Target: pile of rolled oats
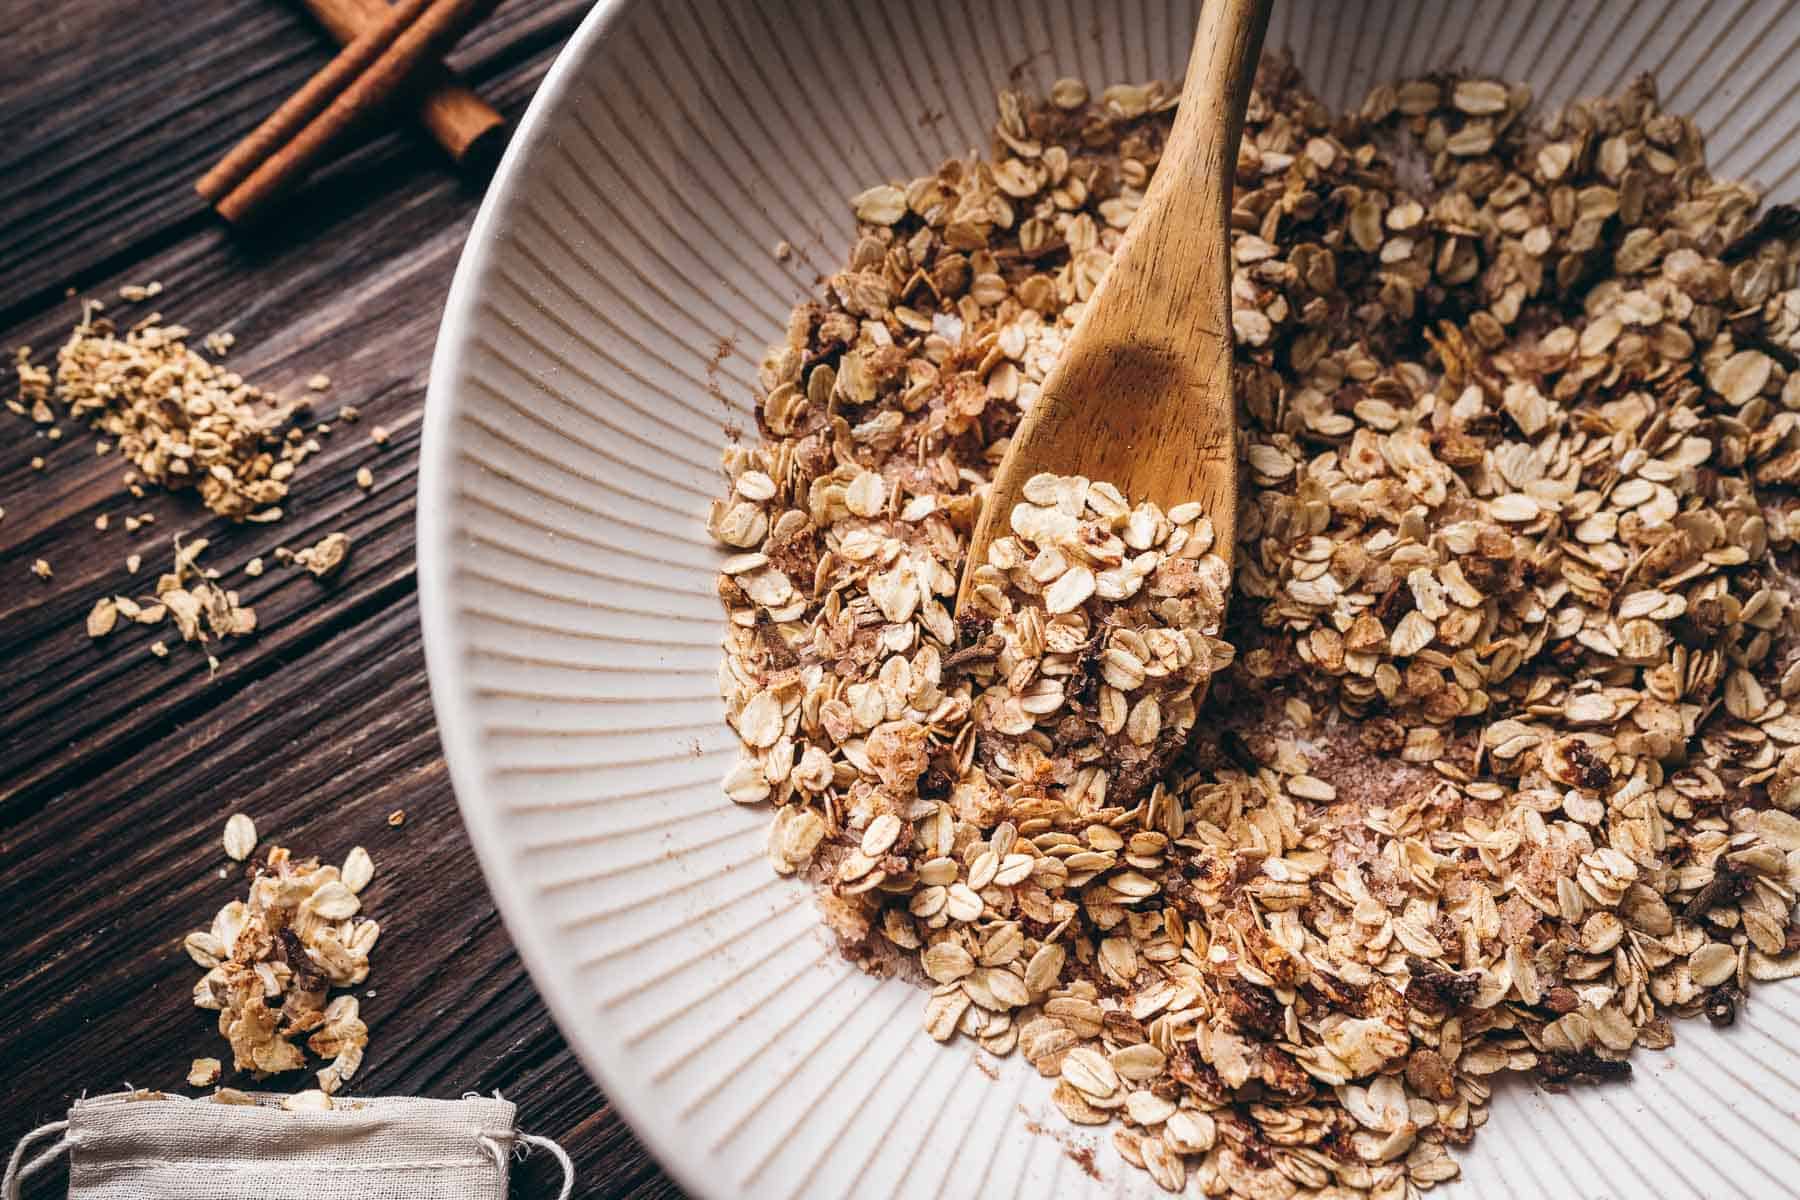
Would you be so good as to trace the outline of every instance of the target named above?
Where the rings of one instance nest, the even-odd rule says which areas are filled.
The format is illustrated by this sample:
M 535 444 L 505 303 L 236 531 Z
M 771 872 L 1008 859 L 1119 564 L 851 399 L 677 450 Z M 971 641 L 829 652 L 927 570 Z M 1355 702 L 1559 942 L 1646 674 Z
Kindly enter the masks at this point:
M 211 510 L 234 521 L 279 521 L 288 481 L 296 467 L 320 447 L 292 423 L 306 405 L 283 403 L 188 347 L 186 327 L 162 324 L 160 314 L 150 314 L 121 334 L 110 320 L 96 315 L 98 304 L 89 304 L 58 355 L 53 388 L 50 370 L 32 364 L 28 348 L 16 352 L 21 397 L 10 406 L 56 432 L 57 406 L 113 441 L 135 468 L 127 483 L 141 495 L 140 480 L 172 490 L 194 489 Z M 128 300 L 152 294 L 142 288 L 127 293 Z M 209 341 L 209 347 L 220 353 L 228 343 Z
M 295 861 L 284 847 L 272 846 L 264 857 L 254 862 L 248 899 L 225 904 L 207 930 L 193 931 L 183 941 L 187 954 L 207 972 L 194 988 L 195 1005 L 220 1012 L 219 1029 L 231 1046 L 235 1068 L 259 1078 L 305 1068 L 307 1060 L 297 1041 L 303 1037 L 313 1054 L 331 1061 L 316 1072 L 319 1091 L 329 1096 L 350 1080 L 362 1062 L 368 1032 L 356 997 L 346 992 L 330 997 L 331 990 L 360 986 L 368 977 L 370 953 L 381 931 L 375 921 L 360 917 L 359 894 L 373 876 L 373 861 L 362 847 L 353 848 L 341 869 L 310 859 Z M 255 845 L 254 825 L 237 814 L 226 827 L 225 844 L 232 859 L 247 859 Z M 199 1087 L 216 1083 L 222 1068 L 216 1059 L 196 1059 L 188 1081 Z
M 1100 481 L 1041 477 L 984 566 L 972 611 L 952 617 L 954 589 L 983 489 L 1136 208 L 1170 126 L 1174 89 L 1057 84 L 1046 103 L 1003 92 L 993 154 L 855 197 L 860 230 L 847 264 L 764 360 L 759 445 L 726 449 L 731 490 L 710 525 L 734 551 L 718 583 L 731 621 L 721 685 L 746 753 L 725 784 L 736 801 L 773 804 L 772 864 L 818 881 L 826 917 L 855 961 L 928 978 L 927 1031 L 1029 1059 L 1070 1121 L 1114 1127 L 1113 1144 L 1164 1188 L 1279 1200 L 1303 1194 L 1407 1196 L 1458 1173 L 1449 1152 L 1484 1122 L 1491 1076 L 1513 1069 L 1559 1084 L 1627 1074 L 1634 1046 L 1667 1047 L 1677 1015 L 1730 1022 L 1750 983 L 1800 974 L 1791 914 L 1800 868 L 1800 666 L 1791 604 L 1800 460 L 1800 286 L 1791 210 L 1758 217 L 1754 190 L 1709 176 L 1693 123 L 1659 109 L 1649 82 L 1534 123 L 1523 86 L 1436 77 L 1376 88 L 1358 113 L 1331 114 L 1273 57 L 1260 70 L 1236 167 L 1232 285 L 1245 481 L 1226 629 L 1227 575 L 1191 505 L 1161 514 Z
M 1027 481 L 1023 500 L 1010 515 L 1011 534 L 993 539 L 986 563 L 976 569 L 967 617 L 991 622 L 991 633 L 949 657 L 976 689 L 973 713 L 977 770 L 967 785 L 992 790 L 982 802 L 1003 811 L 1002 793 L 1032 786 L 1056 786 L 1064 803 L 1100 806 L 1109 798 L 1134 802 L 1185 744 L 1212 674 L 1231 662 L 1231 648 L 1218 637 L 1230 584 L 1230 568 L 1213 550 L 1213 528 L 1196 503 L 1181 504 L 1165 515 L 1154 503 L 1129 504 L 1111 483 L 1041 474 Z

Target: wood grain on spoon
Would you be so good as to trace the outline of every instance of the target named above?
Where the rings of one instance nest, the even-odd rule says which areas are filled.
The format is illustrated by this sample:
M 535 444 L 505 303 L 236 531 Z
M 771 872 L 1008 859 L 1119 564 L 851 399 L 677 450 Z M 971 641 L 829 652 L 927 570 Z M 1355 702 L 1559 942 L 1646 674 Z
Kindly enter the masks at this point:
M 1216 528 L 1215 552 L 1230 561 L 1234 545 L 1238 473 L 1235 405 L 1231 385 L 1232 352 L 1229 229 L 1232 184 L 1245 109 L 1269 14 L 1270 0 L 1207 0 L 1199 21 L 1176 119 L 1147 192 L 1102 281 L 1074 326 L 1066 350 L 1013 435 L 975 529 L 956 601 L 960 612 L 969 592 L 973 565 L 985 561 L 990 540 L 1004 534 L 1025 482 L 1040 471 L 1110 481 L 1131 501 L 1149 500 L 1163 507 L 1199 500 Z

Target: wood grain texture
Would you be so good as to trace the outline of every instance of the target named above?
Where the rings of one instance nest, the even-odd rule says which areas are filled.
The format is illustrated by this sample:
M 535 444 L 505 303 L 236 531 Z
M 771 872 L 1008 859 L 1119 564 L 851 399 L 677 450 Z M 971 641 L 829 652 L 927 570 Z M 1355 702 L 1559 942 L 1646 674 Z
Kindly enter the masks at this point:
M 1200 13 L 1180 106 L 1155 174 L 1108 270 L 1071 331 L 1065 352 L 1043 382 L 1042 393 L 1015 429 L 971 541 L 958 596 L 959 609 L 971 591 L 974 568 L 986 562 L 989 543 L 1006 532 L 1027 480 L 1043 471 L 1110 481 L 1131 501 L 1149 500 L 1165 508 L 1198 500 L 1215 526 L 1214 552 L 1230 563 L 1235 543 L 1238 468 L 1235 401 L 1232 391 L 1231 267 L 1228 235 L 1237 146 L 1272 0 L 1207 0 Z
M 93 435 L 65 423 L 60 442 L 4 411 L 0 418 L 0 902 L 9 935 L 0 941 L 0 1144 L 63 1112 L 75 1095 L 131 1085 L 179 1087 L 191 1057 L 224 1051 L 210 1015 L 190 1006 L 194 969 L 179 939 L 244 887 L 223 856 L 219 834 L 230 811 L 250 812 L 265 838 L 334 860 L 361 843 L 378 864 L 366 901 L 385 928 L 362 1009 L 371 1026 L 370 1052 L 352 1092 L 446 1096 L 497 1089 L 520 1104 L 522 1128 L 558 1138 L 577 1162 L 580 1196 L 679 1196 L 597 1092 L 552 1026 L 495 913 L 454 807 L 428 699 L 414 597 L 413 524 L 419 413 L 442 300 L 480 194 L 416 128 L 381 133 L 317 179 L 274 227 L 253 241 L 232 235 L 205 211 L 191 180 L 331 55 L 332 46 L 304 13 L 274 0 L 216 0 L 164 6 L 147 0 L 0 1 L 0 38 L 15 50 L 0 80 L 0 345 L 33 344 L 47 358 L 78 315 L 70 286 L 131 320 L 153 307 L 197 331 L 233 330 L 232 367 L 271 390 L 297 396 L 315 371 L 334 379 L 315 407 L 328 422 L 345 402 L 362 409 L 361 424 L 339 423 L 296 477 L 284 523 L 232 528 L 187 496 L 128 497 L 116 458 L 96 456 Z M 258 634 L 222 645 L 216 676 L 193 646 L 156 660 L 147 645 L 167 631 L 129 628 L 93 644 L 81 626 L 96 595 L 152 589 L 177 532 L 213 539 L 206 557 L 259 613 Z M 585 5 L 579 0 L 509 0 L 453 56 L 461 76 L 514 121 Z M 276 545 L 301 546 L 340 528 L 356 539 L 349 563 L 328 584 L 272 562 Z M 514 1170 L 515 1197 L 554 1196 L 555 1167 L 541 1156 Z M 118 302 L 119 285 L 156 279 L 167 288 L 152 306 Z M 30 1198 L 62 1194 L 61 1169 L 25 1189 Z M 146 512 L 156 523 L 129 535 L 123 517 Z M 270 564 L 260 579 L 241 572 L 253 554 Z M 40 556 L 55 569 L 48 583 L 28 573 Z M 376 423 L 394 434 L 384 449 L 368 437 Z M 365 465 L 376 478 L 367 495 L 353 481 Z M 145 559 L 135 580 L 123 562 L 134 551 Z M 17 392 L 7 369 L 0 398 Z

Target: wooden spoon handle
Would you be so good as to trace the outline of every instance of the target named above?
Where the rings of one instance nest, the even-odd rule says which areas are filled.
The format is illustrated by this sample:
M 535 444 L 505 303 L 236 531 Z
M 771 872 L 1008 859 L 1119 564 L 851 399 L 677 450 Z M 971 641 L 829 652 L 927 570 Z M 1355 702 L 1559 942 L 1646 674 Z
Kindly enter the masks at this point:
M 1232 179 L 1247 105 L 1271 8 L 1271 0 L 1205 0 L 1184 82 L 1183 99 L 1172 128 L 1167 152 L 1180 156 L 1177 164 L 1186 172 L 1207 171 L 1205 178 Z M 1157 179 L 1178 179 L 1189 187 L 1196 181 L 1190 176 L 1159 172 Z
M 1130 306 L 1142 329 L 1166 330 L 1172 338 L 1189 337 L 1198 325 L 1227 345 L 1231 344 L 1229 226 L 1237 154 L 1248 100 L 1271 7 L 1271 0 L 1204 0 L 1184 83 L 1183 97 L 1161 159 L 1142 203 L 1142 211 L 1118 250 L 1113 270 L 1129 262 L 1124 275 L 1147 286 Z M 1184 278 L 1156 266 L 1173 262 L 1205 268 Z

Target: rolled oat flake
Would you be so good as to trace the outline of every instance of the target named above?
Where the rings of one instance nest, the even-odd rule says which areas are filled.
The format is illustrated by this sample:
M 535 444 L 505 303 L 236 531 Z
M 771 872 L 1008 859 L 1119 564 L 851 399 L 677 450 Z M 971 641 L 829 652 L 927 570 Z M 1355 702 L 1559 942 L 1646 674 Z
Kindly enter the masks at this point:
M 7 1164 L 1 1197 L 16 1200 L 24 1179 L 47 1167 L 65 1151 L 70 1155 L 70 1200 L 294 1200 L 505 1200 L 508 1194 L 508 1159 L 540 1146 L 558 1160 L 564 1174 L 558 1200 L 568 1200 L 573 1188 L 573 1164 L 554 1141 L 515 1130 L 516 1106 L 505 1099 L 470 1096 L 454 1101 L 416 1098 L 328 1099 L 325 1108 L 294 1104 L 296 1097 L 225 1090 L 201 1100 L 140 1089 L 77 1100 L 65 1120 L 48 1124 L 23 1137 Z M 30 1151 L 54 1137 L 56 1141 L 31 1156 Z

